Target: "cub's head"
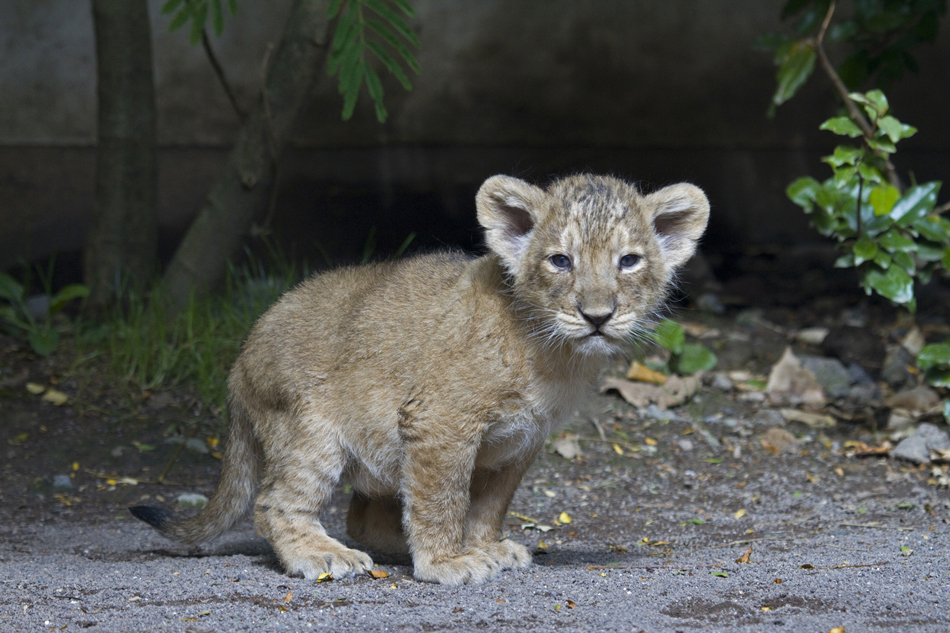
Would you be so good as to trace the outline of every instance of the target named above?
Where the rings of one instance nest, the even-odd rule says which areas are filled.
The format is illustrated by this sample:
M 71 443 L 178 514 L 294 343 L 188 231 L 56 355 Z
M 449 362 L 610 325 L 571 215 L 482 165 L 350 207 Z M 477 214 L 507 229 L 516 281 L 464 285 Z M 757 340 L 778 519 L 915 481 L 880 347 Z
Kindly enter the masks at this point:
M 649 325 L 666 296 L 674 271 L 690 258 L 707 224 L 710 203 L 698 187 L 684 183 L 670 186 L 644 197 L 635 187 L 616 178 L 583 174 L 561 179 L 542 189 L 510 176 L 493 176 L 484 183 L 476 196 L 478 219 L 486 231 L 487 243 L 509 274 L 514 295 L 532 319 L 537 334 L 550 344 L 566 344 L 582 354 L 612 353 L 620 342 L 637 334 Z

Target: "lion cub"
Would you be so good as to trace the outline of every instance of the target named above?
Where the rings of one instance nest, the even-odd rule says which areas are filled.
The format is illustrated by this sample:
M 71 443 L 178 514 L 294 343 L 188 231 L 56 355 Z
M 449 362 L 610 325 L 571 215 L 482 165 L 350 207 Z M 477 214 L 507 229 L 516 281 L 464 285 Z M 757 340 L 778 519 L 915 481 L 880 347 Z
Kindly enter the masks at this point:
M 287 573 L 312 579 L 324 572 L 340 577 L 371 569 L 372 558 L 326 535 L 319 515 L 341 478 L 354 487 L 346 525 L 351 538 L 379 552 L 411 554 L 417 579 L 449 584 L 485 582 L 504 569 L 528 566 L 532 559 L 525 546 L 500 538 L 504 516 L 522 476 L 552 431 L 592 386 L 606 362 L 621 344 L 650 325 L 666 294 L 674 270 L 689 259 L 707 223 L 709 204 L 700 188 L 682 183 L 643 197 L 634 186 L 610 177 L 579 175 L 558 180 L 543 190 L 510 176 L 489 177 L 477 194 L 477 218 L 485 230 L 489 253 L 477 258 L 446 252 L 318 274 L 284 296 L 257 322 L 229 376 L 231 427 L 221 477 L 207 507 L 194 518 L 176 521 L 168 511 L 138 505 L 130 511 L 171 539 L 192 544 L 209 541 L 230 529 L 254 503 L 255 523 L 276 552 Z

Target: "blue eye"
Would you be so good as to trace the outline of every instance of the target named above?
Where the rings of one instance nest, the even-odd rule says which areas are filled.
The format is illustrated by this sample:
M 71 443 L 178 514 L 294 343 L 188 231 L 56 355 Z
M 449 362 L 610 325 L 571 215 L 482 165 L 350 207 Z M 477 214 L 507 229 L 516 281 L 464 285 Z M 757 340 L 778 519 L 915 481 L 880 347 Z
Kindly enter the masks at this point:
M 573 269 L 572 261 L 569 256 L 562 254 L 556 254 L 549 257 L 549 260 L 554 267 L 560 270 L 569 271 Z
M 620 258 L 619 264 L 621 268 L 631 268 L 635 266 L 640 262 L 642 258 L 638 255 L 634 254 L 628 254 Z

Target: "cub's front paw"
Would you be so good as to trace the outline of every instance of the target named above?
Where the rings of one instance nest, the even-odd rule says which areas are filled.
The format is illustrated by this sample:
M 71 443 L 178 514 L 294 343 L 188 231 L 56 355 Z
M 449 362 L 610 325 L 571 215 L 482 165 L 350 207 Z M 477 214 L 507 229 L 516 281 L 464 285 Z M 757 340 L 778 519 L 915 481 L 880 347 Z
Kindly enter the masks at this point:
M 516 569 L 526 567 L 530 565 L 532 561 L 532 557 L 526 547 L 510 540 L 505 539 L 497 542 L 487 543 L 480 544 L 478 547 L 497 562 L 502 569 Z
M 416 579 L 450 585 L 471 584 L 479 584 L 492 579 L 501 572 L 502 567 L 497 558 L 481 550 L 469 549 L 463 554 L 456 556 L 439 557 L 426 561 L 414 561 L 414 575 Z
M 328 573 L 337 578 L 352 576 L 372 569 L 374 564 L 371 558 L 366 554 L 356 550 L 344 548 L 318 552 L 311 552 L 307 555 L 281 560 L 289 576 L 302 576 L 307 579 L 317 579 L 322 573 Z

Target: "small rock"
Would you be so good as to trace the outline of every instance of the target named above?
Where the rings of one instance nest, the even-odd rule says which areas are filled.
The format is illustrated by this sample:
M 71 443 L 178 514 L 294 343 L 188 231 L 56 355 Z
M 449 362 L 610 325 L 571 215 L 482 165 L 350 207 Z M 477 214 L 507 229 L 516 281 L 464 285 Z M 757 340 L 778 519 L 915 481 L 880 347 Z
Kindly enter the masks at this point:
M 685 421 L 685 418 L 683 418 L 674 412 L 669 410 L 661 409 L 655 404 L 651 404 L 648 406 L 639 410 L 640 415 L 646 417 L 659 421 Z
M 726 309 L 722 302 L 716 294 L 707 292 L 700 295 L 696 300 L 696 305 L 699 310 L 719 315 L 725 314 Z
M 850 384 L 856 386 L 876 386 L 876 384 L 872 377 L 867 373 L 861 365 L 853 363 L 848 366 L 848 376 Z
M 195 508 L 200 509 L 205 507 L 208 502 L 208 498 L 204 495 L 197 493 L 182 493 L 177 498 L 177 506 L 184 508 Z
M 820 327 L 813 327 L 809 328 L 805 328 L 796 333 L 795 337 L 800 343 L 816 346 L 820 346 L 824 340 L 828 335 L 830 331 L 828 328 Z
M 55 475 L 53 478 L 53 488 L 61 490 L 71 490 L 73 487 L 72 481 L 69 475 Z
M 578 442 L 576 436 L 570 435 L 561 438 L 554 442 L 553 446 L 555 451 L 567 460 L 571 460 L 583 454 Z
M 825 394 L 814 373 L 802 366 L 801 362 L 788 346 L 781 358 L 771 369 L 766 390 L 770 402 L 775 405 L 802 404 L 820 405 L 825 403 Z
M 915 358 L 903 347 L 898 345 L 888 347 L 886 356 L 881 374 L 882 379 L 895 390 L 908 385 L 916 384 L 915 376 L 907 368 L 915 366 L 916 362 Z
M 920 412 L 926 411 L 938 404 L 940 400 L 939 395 L 932 389 L 924 385 L 915 388 L 902 391 L 891 396 L 886 399 L 884 405 L 893 409 L 897 408 Z
M 127 448 L 127 447 L 121 445 L 113 448 L 110 452 L 111 456 L 116 457 L 121 457 Z
M 731 391 L 734 387 L 733 383 L 726 374 L 718 372 L 713 375 L 711 386 L 715 389 L 722 391 Z
M 880 338 L 865 328 L 848 325 L 842 325 L 831 329 L 821 345 L 822 350 L 826 355 L 836 357 L 847 365 L 854 363 L 858 364 L 873 376 L 878 375 L 882 366 L 885 355 L 885 347 Z
M 767 448 L 772 447 L 777 455 L 790 447 L 794 447 L 796 443 L 796 439 L 791 433 L 784 429 L 780 428 L 771 428 L 763 435 L 762 440 L 763 445 Z
M 925 345 L 926 341 L 919 327 L 914 326 L 901 341 L 901 345 L 914 357 L 918 356 Z
M 175 399 L 171 393 L 165 392 L 155 394 L 148 398 L 147 405 L 150 409 L 160 409 L 171 406 L 175 403 Z
M 910 461 L 921 464 L 930 464 L 930 450 L 950 450 L 950 435 L 932 424 L 923 423 L 914 434 L 904 439 L 895 447 L 891 453 L 893 457 Z
M 196 453 L 207 454 L 209 451 L 207 444 L 203 441 L 197 438 L 190 438 L 185 444 L 185 448 Z
M 677 440 L 676 442 L 680 449 L 684 451 L 689 451 L 693 450 L 694 446 L 692 441 L 686 438 L 682 438 Z
M 901 409 L 896 409 L 891 411 L 887 424 L 887 430 L 892 431 L 898 431 L 907 428 L 915 421 L 915 417 L 910 414 L 907 410 Z
M 785 424 L 785 419 L 779 411 L 772 409 L 764 409 L 759 411 L 753 419 L 751 424 L 758 426 L 779 426 Z
M 801 363 L 802 367 L 812 372 L 825 392 L 832 398 L 839 398 L 848 394 L 851 383 L 848 370 L 839 360 L 833 358 L 815 357 L 801 357 Z

